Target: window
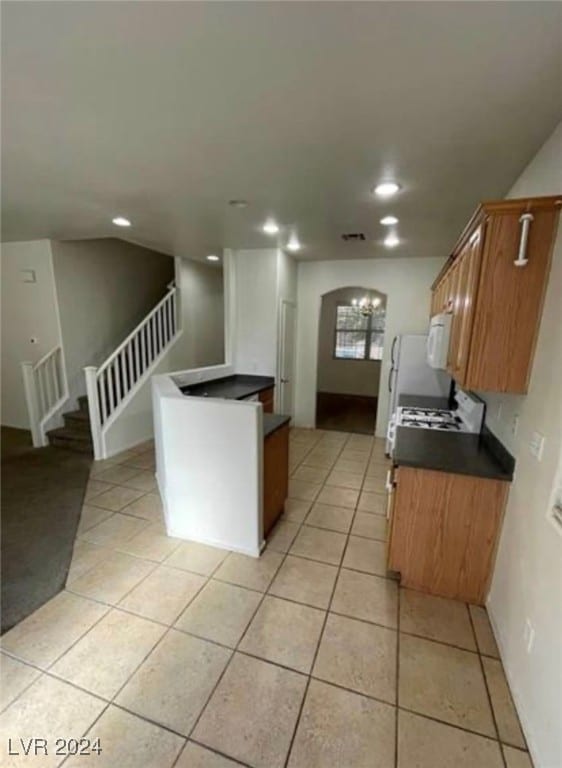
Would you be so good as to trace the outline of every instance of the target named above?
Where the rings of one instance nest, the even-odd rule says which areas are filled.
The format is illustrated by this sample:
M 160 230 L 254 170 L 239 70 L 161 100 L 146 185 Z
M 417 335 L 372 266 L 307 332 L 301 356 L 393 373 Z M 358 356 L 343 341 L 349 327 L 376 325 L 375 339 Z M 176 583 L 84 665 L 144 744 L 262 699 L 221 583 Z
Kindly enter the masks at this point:
M 336 320 L 334 354 L 335 359 L 382 360 L 383 350 L 385 318 L 385 312 L 383 308 L 376 310 L 372 315 L 363 315 L 360 307 L 350 304 L 338 304 L 336 312 Z

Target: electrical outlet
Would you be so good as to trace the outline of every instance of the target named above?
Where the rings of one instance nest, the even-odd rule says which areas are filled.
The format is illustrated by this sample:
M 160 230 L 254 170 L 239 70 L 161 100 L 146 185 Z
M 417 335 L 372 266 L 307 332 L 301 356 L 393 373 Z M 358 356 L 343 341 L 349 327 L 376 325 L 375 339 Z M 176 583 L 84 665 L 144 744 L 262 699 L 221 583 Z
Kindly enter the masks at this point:
M 519 426 L 519 416 L 520 415 L 516 414 L 512 417 L 511 424 L 511 433 L 514 438 L 517 434 Z
M 544 436 L 540 433 L 535 431 L 532 435 L 531 440 L 529 444 L 529 449 L 531 454 L 536 457 L 538 461 L 541 461 L 544 445 Z
M 526 647 L 527 653 L 530 654 L 534 645 L 535 631 L 530 619 L 527 618 L 525 622 L 524 633 L 524 640 Z

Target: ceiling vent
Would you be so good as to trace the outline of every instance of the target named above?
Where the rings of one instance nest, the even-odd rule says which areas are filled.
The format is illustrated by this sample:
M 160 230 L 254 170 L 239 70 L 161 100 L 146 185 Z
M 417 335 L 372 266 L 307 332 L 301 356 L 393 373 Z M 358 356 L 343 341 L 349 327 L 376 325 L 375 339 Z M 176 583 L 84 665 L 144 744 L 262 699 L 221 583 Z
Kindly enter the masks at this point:
M 357 242 L 364 241 L 367 239 L 363 233 L 345 233 L 340 237 L 346 242 Z

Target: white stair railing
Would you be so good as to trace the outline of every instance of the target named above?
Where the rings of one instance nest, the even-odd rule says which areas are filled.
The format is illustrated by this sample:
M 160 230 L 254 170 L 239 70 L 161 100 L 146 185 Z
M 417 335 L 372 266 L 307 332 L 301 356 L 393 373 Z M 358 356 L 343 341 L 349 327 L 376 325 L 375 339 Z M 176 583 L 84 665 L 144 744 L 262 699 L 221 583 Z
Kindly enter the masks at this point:
M 46 429 L 47 423 L 60 408 L 68 398 L 68 388 L 62 346 L 57 346 L 41 358 L 37 363 L 21 362 L 25 394 L 29 417 L 33 446 L 42 447 L 48 444 Z
M 176 336 L 179 330 L 177 319 L 177 289 L 172 282 L 166 295 L 105 361 L 100 367 L 85 367 L 86 386 L 94 453 L 96 459 L 104 458 L 103 433 L 125 407 L 152 367 L 167 349 Z

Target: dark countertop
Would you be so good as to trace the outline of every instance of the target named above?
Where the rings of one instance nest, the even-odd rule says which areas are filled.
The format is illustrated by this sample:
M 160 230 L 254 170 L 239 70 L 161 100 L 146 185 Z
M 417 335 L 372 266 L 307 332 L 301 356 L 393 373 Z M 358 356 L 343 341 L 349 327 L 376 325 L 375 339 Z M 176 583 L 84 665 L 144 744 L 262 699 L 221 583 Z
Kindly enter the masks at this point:
M 494 435 L 485 428 L 482 434 L 456 433 L 435 430 L 398 427 L 396 431 L 396 440 L 393 455 L 393 463 L 399 466 L 407 466 L 501 480 L 511 481 L 513 477 L 514 460 Z
M 263 413 L 263 437 L 266 438 L 271 434 L 289 422 L 291 418 L 289 415 L 277 414 Z
M 268 389 L 274 387 L 275 381 L 274 377 L 239 374 L 231 376 L 200 383 L 185 386 L 181 388 L 182 393 L 187 396 L 233 399 L 237 400 L 246 398 Z
M 484 426 L 481 434 L 455 433 L 444 431 L 398 427 L 393 455 L 393 462 L 399 466 L 407 466 L 508 481 L 512 481 L 515 463 L 514 459 L 496 437 Z M 447 398 L 412 395 L 400 395 L 399 406 L 408 407 L 448 408 Z

